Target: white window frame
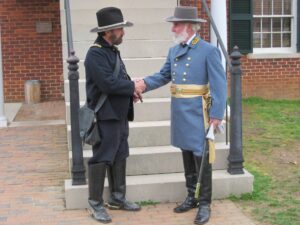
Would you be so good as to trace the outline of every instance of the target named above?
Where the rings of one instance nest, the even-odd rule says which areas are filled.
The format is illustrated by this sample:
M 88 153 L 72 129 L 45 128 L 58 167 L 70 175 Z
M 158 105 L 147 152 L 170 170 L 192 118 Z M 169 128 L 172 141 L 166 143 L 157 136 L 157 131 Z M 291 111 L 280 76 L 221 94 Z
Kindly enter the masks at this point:
M 296 49 L 297 39 L 297 20 L 296 22 L 297 14 L 297 0 L 292 0 L 292 16 L 287 16 L 287 18 L 291 18 L 291 47 L 281 47 L 261 48 L 254 48 L 253 46 L 253 54 L 273 54 L 290 53 L 294 53 L 298 50 Z M 253 18 L 274 18 L 279 17 L 277 18 L 282 18 L 285 17 L 280 15 L 262 16 L 257 16 L 253 14 Z M 252 36 L 254 33 L 253 31 Z

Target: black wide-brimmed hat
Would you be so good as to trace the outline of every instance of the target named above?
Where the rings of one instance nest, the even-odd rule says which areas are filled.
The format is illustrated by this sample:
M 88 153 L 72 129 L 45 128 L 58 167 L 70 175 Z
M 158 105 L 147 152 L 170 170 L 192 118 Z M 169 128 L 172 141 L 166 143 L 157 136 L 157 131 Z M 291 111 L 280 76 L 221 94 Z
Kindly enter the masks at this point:
M 124 21 L 122 13 L 120 9 L 115 7 L 105 7 L 107 8 L 100 9 L 96 14 L 98 23 L 98 27 L 91 29 L 91 32 L 101 32 L 110 30 L 123 27 L 128 27 L 133 26 L 133 23 L 125 20 Z
M 175 8 L 174 16 L 169 17 L 165 20 L 168 22 L 186 22 L 197 23 L 206 22 L 206 20 L 197 17 L 197 9 L 196 7 L 180 6 L 179 6 Z

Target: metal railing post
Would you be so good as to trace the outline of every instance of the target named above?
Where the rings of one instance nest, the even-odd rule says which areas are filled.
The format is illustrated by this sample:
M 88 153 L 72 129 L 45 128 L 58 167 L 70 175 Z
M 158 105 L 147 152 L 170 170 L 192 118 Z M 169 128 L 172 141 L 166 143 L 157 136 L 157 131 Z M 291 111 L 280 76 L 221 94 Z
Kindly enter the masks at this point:
M 73 41 L 72 36 L 71 21 L 69 0 L 65 0 L 66 22 L 67 30 L 67 34 L 68 50 L 69 58 L 67 59 L 69 72 L 68 75 L 69 82 L 70 104 L 71 128 L 71 137 L 72 159 L 72 185 L 81 185 L 86 184 L 85 171 L 84 163 L 83 158 L 83 153 L 82 144 L 79 132 L 79 118 L 78 111 L 80 106 L 79 101 L 79 91 L 78 78 L 79 80 L 78 65 L 79 59 L 75 55 L 73 48 Z
M 235 46 L 231 55 L 232 62 L 231 77 L 231 92 L 230 107 L 231 111 L 230 120 L 230 150 L 228 158 L 229 163 L 228 168 L 228 172 L 231 174 L 244 174 L 243 167 L 243 162 L 244 162 L 243 158 L 242 137 L 242 93 L 241 74 L 242 74 L 240 58 L 242 56 L 237 46 Z
M 75 56 L 75 52 L 72 50 L 70 57 L 66 60 L 69 64 L 68 68 L 69 70 L 68 77 L 69 81 L 70 99 L 71 126 L 72 162 L 72 185 L 79 185 L 86 184 L 85 174 L 85 170 L 83 160 L 83 155 L 82 144 L 79 132 L 79 118 L 78 114 L 79 104 L 79 91 L 78 78 L 79 80 L 78 65 L 79 59 Z

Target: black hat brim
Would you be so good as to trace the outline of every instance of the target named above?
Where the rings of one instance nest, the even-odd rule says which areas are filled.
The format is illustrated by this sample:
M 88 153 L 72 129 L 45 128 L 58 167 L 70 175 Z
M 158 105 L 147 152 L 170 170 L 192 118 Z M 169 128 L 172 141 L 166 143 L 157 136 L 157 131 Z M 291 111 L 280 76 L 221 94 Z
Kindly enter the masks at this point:
M 107 31 L 119 28 L 125 27 L 129 27 L 133 26 L 133 23 L 128 21 L 123 21 L 125 22 L 109 25 L 110 26 L 100 27 L 96 27 L 90 30 L 90 32 L 95 33 Z

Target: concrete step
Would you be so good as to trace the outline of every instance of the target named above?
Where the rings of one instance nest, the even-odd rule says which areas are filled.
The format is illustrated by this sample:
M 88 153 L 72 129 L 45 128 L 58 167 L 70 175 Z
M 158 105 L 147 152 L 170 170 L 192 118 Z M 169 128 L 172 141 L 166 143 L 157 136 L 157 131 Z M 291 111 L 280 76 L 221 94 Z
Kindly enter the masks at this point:
M 143 104 L 139 102 L 134 105 L 134 113 L 135 117 L 134 120 L 135 122 L 150 121 L 157 121 L 170 120 L 170 103 L 171 99 L 169 98 L 147 98 L 143 100 Z M 68 101 L 66 104 L 66 120 L 67 124 L 70 124 L 70 104 Z M 83 101 L 79 103 L 82 106 L 86 103 Z M 155 109 L 160 109 L 158 110 L 153 110 Z
M 169 84 L 153 91 L 148 92 L 143 95 L 143 98 L 169 98 L 170 96 L 170 84 Z M 80 79 L 78 83 L 79 83 L 79 100 L 82 101 L 86 101 L 85 81 L 86 80 Z M 65 80 L 64 84 L 65 96 L 65 101 L 68 102 L 70 101 L 69 94 L 69 80 Z
M 136 202 L 151 200 L 163 203 L 168 202 L 180 202 L 184 200 L 187 194 L 185 186 L 184 173 L 172 173 L 170 174 L 160 174 L 136 176 L 128 176 L 127 179 L 126 195 L 129 200 Z M 240 175 L 230 175 L 226 170 L 215 170 L 213 173 L 213 199 L 222 199 L 230 196 L 231 195 L 239 195 L 252 192 L 253 188 L 253 175 L 244 170 L 245 173 Z M 88 185 L 72 186 L 71 180 L 65 180 L 65 189 L 66 209 L 83 209 L 88 207 Z M 107 181 L 105 185 L 104 196 L 105 202 L 108 198 L 109 192 Z
M 163 121 L 170 120 L 170 113 L 171 115 L 170 109 L 171 99 L 169 98 L 144 98 L 143 103 L 139 102 L 134 105 L 134 122 L 153 121 Z M 69 126 L 70 122 L 70 102 L 66 102 L 66 122 Z M 80 104 L 82 107 L 85 103 L 85 101 L 81 101 Z M 224 114 L 224 120 L 226 120 L 226 116 Z M 230 119 L 230 114 L 229 117 Z M 224 124 L 225 126 L 225 121 Z
M 129 75 L 133 78 L 139 78 L 147 76 L 160 71 L 165 62 L 165 58 L 161 57 L 163 58 L 123 58 L 124 64 L 125 62 L 126 69 Z M 80 77 L 80 79 L 85 79 L 85 75 L 84 60 L 80 60 L 78 64 L 79 68 L 78 70 Z M 65 60 L 63 64 L 64 74 L 64 79 L 67 80 L 68 78 L 68 64 Z
M 136 9 L 145 8 L 166 8 L 175 7 L 177 4 L 177 0 L 163 0 L 165 1 L 157 0 L 150 0 L 152 1 L 146 0 L 100 0 L 102 1 L 96 0 L 89 0 L 85 2 L 87 4 L 82 4 L 82 0 L 73 0 L 70 2 L 70 6 L 71 10 L 78 9 L 86 10 L 87 9 L 95 9 L 97 10 L 103 8 L 103 7 L 114 6 L 121 8 L 122 10 L 126 8 Z M 64 0 L 60 0 L 60 9 L 64 9 Z
M 170 122 L 168 121 L 153 121 L 149 122 L 133 122 L 129 124 L 130 134 L 128 139 L 130 147 L 135 147 L 158 146 L 163 146 L 170 145 Z M 68 138 L 69 148 L 70 149 L 71 134 L 71 130 L 69 124 L 68 126 L 68 130 L 67 134 Z M 85 149 L 91 149 L 90 145 L 85 145 Z
M 168 53 L 169 48 L 174 44 L 171 40 L 124 40 L 123 44 L 120 45 L 119 48 L 120 49 L 122 58 L 143 58 L 162 57 L 166 57 Z M 76 55 L 79 59 L 84 59 L 88 50 L 92 43 L 89 41 L 85 41 L 83 42 L 74 42 L 74 48 Z M 67 59 L 68 57 L 68 50 L 67 43 L 63 41 L 63 59 Z
M 170 121 L 149 121 L 145 122 L 129 122 L 129 137 L 128 139 L 130 147 L 136 147 L 159 146 L 165 146 L 170 145 Z M 67 131 L 68 145 L 70 151 L 71 149 L 71 128 L 69 124 L 67 127 Z M 225 142 L 225 133 L 216 135 L 215 142 Z M 85 145 L 83 149 L 91 149 L 90 145 Z
M 158 146 L 154 147 L 148 147 L 130 148 L 130 155 L 127 161 L 127 176 L 158 174 L 174 173 L 179 172 L 183 172 L 183 166 L 181 150 L 172 146 Z M 227 158 L 229 154 L 229 146 L 224 143 L 216 143 L 216 160 L 213 166 L 213 170 L 226 170 L 228 166 Z M 87 163 L 92 154 L 92 150 L 84 150 L 83 153 L 85 167 L 87 171 L 88 169 Z M 70 150 L 69 155 L 69 160 L 70 170 L 71 172 L 72 158 L 72 153 Z
M 125 33 L 124 40 L 135 40 L 139 39 L 144 40 L 146 39 L 151 40 L 171 40 L 172 38 L 171 28 L 171 24 L 166 22 L 162 20 L 159 24 L 159 22 L 149 24 L 145 24 L 141 22 L 133 24 L 135 25 L 129 28 L 125 28 Z M 96 26 L 95 25 L 87 24 L 77 24 L 72 26 L 73 41 L 79 42 L 80 41 L 89 41 L 89 43 L 93 43 L 97 36 L 98 35 L 89 31 Z M 65 43 L 67 39 L 66 32 L 66 26 L 64 21 L 61 21 L 62 39 Z M 95 17 L 94 21 L 96 19 L 96 15 Z

